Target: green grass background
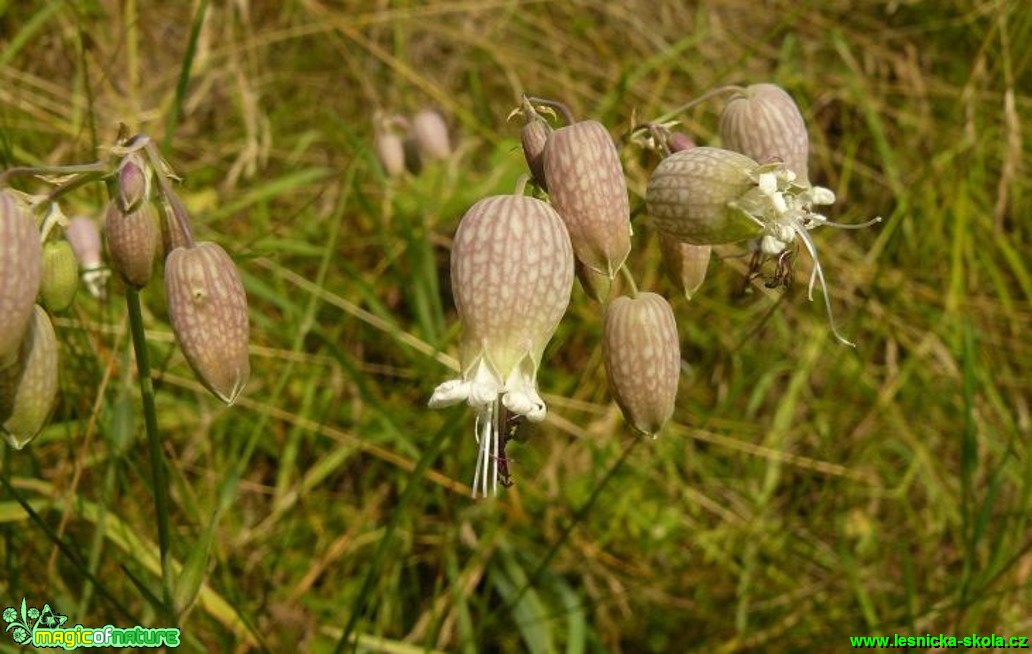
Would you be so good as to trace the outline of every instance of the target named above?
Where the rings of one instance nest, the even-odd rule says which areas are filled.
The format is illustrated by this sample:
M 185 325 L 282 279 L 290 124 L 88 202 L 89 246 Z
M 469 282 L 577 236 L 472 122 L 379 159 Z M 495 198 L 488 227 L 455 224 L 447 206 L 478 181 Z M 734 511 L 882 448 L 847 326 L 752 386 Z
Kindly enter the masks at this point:
M 164 144 L 201 238 L 222 243 L 239 263 L 251 303 L 253 375 L 242 400 L 227 409 L 200 388 L 173 343 L 159 283 L 143 293 L 170 491 L 173 557 L 186 566 L 174 584 L 187 651 L 709 652 L 846 651 L 850 634 L 1032 634 L 1032 374 L 1032 225 L 1028 174 L 1032 12 L 1022 0 L 773 0 L 573 2 L 459 1 L 19 2 L 0 0 L 0 166 L 87 162 L 114 141 L 120 121 Z M 656 441 L 639 441 L 608 396 L 600 354 L 600 308 L 577 289 L 538 379 L 551 407 L 549 421 L 509 448 L 517 485 L 490 502 L 468 498 L 474 462 L 473 416 L 463 407 L 433 413 L 424 407 L 434 386 L 453 374 L 457 332 L 447 273 L 450 238 L 464 210 L 484 195 L 510 192 L 523 167 L 516 124 L 504 120 L 522 92 L 561 99 L 579 116 L 602 120 L 620 142 L 634 206 L 640 204 L 652 162 L 625 139 L 633 121 L 654 118 L 721 83 L 780 83 L 800 102 L 812 135 L 811 179 L 837 192 L 832 219 L 855 223 L 880 214 L 885 222 L 861 232 L 815 231 L 840 327 L 859 347 L 851 351 L 831 339 L 821 303 L 805 300 L 806 256 L 789 292 L 742 291 L 745 259 L 714 261 L 706 285 L 689 305 L 661 275 L 656 238 L 646 215 L 638 215 L 630 265 L 640 285 L 672 299 L 687 363 L 673 422 Z M 0 606 L 49 604 L 84 626 L 164 626 L 151 478 L 121 288 L 115 283 L 106 301 L 86 297 L 57 321 L 62 363 L 60 398 L 51 426 L 23 452 L 0 449 Z M 457 147 L 454 156 L 413 178 L 387 180 L 371 152 L 374 111 L 409 113 L 429 104 L 446 115 Z M 699 143 L 716 144 L 718 101 L 679 116 Z M 66 213 L 101 214 L 100 187 L 68 197 Z

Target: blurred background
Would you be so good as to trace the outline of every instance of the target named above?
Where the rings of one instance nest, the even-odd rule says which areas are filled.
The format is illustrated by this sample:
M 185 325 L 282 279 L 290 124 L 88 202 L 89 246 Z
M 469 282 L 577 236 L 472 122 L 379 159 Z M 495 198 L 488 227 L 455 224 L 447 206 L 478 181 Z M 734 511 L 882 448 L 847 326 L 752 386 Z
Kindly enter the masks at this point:
M 172 557 L 194 575 L 178 584 L 185 651 L 566 652 L 839 651 L 852 635 L 1032 635 L 1032 416 L 1032 245 L 1027 120 L 1032 104 L 1032 12 L 1021 0 L 875 0 L 568 1 L 465 0 L 424 3 L 299 0 L 0 2 L 0 166 L 90 162 L 115 141 L 120 122 L 157 140 L 177 174 L 199 238 L 223 244 L 243 272 L 252 321 L 251 382 L 230 409 L 201 389 L 174 345 L 160 284 L 143 292 L 164 452 L 169 465 Z M 566 102 L 578 117 L 602 120 L 620 147 L 634 208 L 639 208 L 654 159 L 629 142 L 629 130 L 722 84 L 776 82 L 793 95 L 810 125 L 810 180 L 836 191 L 830 218 L 851 224 L 882 215 L 883 223 L 862 231 L 814 231 L 839 326 L 857 349 L 833 341 L 820 297 L 806 301 L 809 259 L 801 251 L 793 288 L 775 291 L 745 281 L 744 248 L 724 248 L 691 303 L 662 275 L 656 235 L 644 210 L 637 213 L 630 265 L 640 286 L 670 298 L 678 318 L 685 369 L 674 419 L 657 440 L 642 440 L 626 426 L 608 393 L 600 354 L 601 308 L 578 288 L 538 376 L 551 414 L 508 447 L 515 486 L 486 502 L 469 498 L 476 449 L 469 409 L 426 410 L 432 388 L 452 376 L 458 334 L 448 277 L 450 239 L 464 210 L 483 196 L 511 192 L 524 169 L 517 121 L 505 121 L 523 92 Z M 0 469 L 9 486 L 0 497 L 0 605 L 48 603 L 81 625 L 163 626 L 152 483 L 120 284 L 112 280 L 106 300 L 81 292 L 72 310 L 57 320 L 62 386 L 55 415 L 43 435 L 24 451 L 0 449 Z M 409 116 L 427 106 L 444 115 L 455 151 L 414 175 L 387 177 L 373 153 L 376 112 Z M 718 145 L 719 99 L 680 113 L 681 128 L 701 144 Z M 99 186 L 67 196 L 65 213 L 100 217 L 105 198 Z

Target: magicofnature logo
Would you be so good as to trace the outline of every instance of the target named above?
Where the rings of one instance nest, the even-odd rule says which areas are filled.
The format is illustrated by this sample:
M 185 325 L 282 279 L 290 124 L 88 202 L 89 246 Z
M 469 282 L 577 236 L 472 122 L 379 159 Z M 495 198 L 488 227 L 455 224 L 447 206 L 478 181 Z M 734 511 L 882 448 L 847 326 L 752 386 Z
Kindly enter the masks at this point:
M 2 616 L 7 625 L 5 631 L 11 632 L 11 636 L 17 644 L 22 645 L 30 644 L 37 628 L 53 629 L 61 627 L 67 620 L 67 616 L 58 614 L 52 610 L 49 604 L 45 604 L 42 610 L 35 607 L 28 607 L 24 597 L 20 607 L 20 612 L 14 607 L 5 608 Z
M 9 607 L 3 610 L 2 617 L 7 625 L 5 629 L 17 644 L 48 648 L 61 648 L 68 650 L 84 647 L 178 647 L 180 643 L 180 630 L 176 628 L 149 628 L 138 626 L 127 628 L 119 628 L 109 625 L 98 628 L 85 627 L 80 624 L 65 628 L 68 618 L 52 609 L 49 604 L 45 604 L 42 610 L 28 606 L 24 597 L 19 608 Z

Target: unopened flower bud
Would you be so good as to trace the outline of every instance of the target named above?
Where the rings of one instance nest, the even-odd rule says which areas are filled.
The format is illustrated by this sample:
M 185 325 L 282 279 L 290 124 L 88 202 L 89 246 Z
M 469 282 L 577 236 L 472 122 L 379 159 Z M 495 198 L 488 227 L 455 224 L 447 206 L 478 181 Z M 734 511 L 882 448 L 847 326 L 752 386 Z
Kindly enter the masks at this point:
M 683 132 L 672 132 L 668 138 L 667 145 L 670 153 L 674 153 L 694 148 L 696 145 L 692 138 Z
M 535 183 L 543 190 L 547 192 L 548 188 L 544 172 L 544 152 L 547 142 L 552 130 L 546 121 L 534 114 L 521 129 L 521 143 L 527 165 Z
M 112 267 L 128 285 L 141 288 L 147 285 L 153 274 L 155 259 L 161 247 L 162 238 L 158 215 L 152 203 L 144 203 L 135 212 L 124 214 L 114 202 L 109 205 L 106 213 L 105 230 Z
M 139 151 L 128 154 L 119 165 L 117 179 L 117 193 L 115 199 L 121 212 L 129 214 L 136 211 L 149 199 L 151 183 L 150 178 L 150 167 L 143 155 Z
M 72 248 L 80 266 L 85 270 L 91 270 L 101 267 L 101 242 L 100 233 L 96 222 L 90 218 L 83 216 L 77 216 L 70 219 L 65 232 L 66 237 Z
M 567 308 L 572 288 L 574 261 L 570 240 L 560 217 L 547 203 L 521 194 L 489 197 L 474 204 L 462 218 L 453 243 L 451 265 L 453 297 L 463 328 L 460 349 L 461 377 L 439 385 L 430 400 L 432 409 L 467 402 L 478 411 L 478 439 L 480 450 L 473 486 L 474 494 L 497 490 L 504 410 L 536 422 L 545 419 L 546 407 L 537 391 L 536 376 L 544 349 Z
M 192 242 L 192 221 L 189 213 L 179 196 L 174 191 L 166 191 L 164 195 L 166 200 L 164 216 L 159 221 L 161 236 L 161 251 L 166 257 L 175 249 L 181 247 L 188 247 Z
M 78 216 L 69 220 L 65 234 L 74 252 L 80 268 L 83 282 L 92 296 L 99 298 L 104 296 L 107 281 L 111 271 L 103 267 L 101 259 L 101 238 L 97 223 L 92 219 L 82 216 Z
M 53 313 L 61 312 L 67 309 L 73 302 L 78 286 L 78 268 L 75 256 L 71 246 L 67 240 L 62 239 L 54 241 L 49 241 L 43 245 L 43 263 L 40 293 L 40 300 L 45 309 Z
M 246 385 L 250 372 L 248 355 L 249 323 L 246 294 L 238 271 L 232 260 L 222 247 L 212 242 L 201 242 L 189 247 L 176 248 L 168 255 L 165 265 L 165 286 L 170 320 L 176 337 L 187 361 L 201 382 L 226 404 L 232 404 Z
M 49 317 L 42 307 L 36 305 L 31 314 L 31 319 L 20 346 L 16 361 L 5 368 L 0 368 L 0 430 L 9 444 L 16 449 L 21 449 L 39 434 L 46 423 L 52 409 L 58 386 L 58 360 L 56 336 Z
M 629 205 L 626 182 L 617 150 L 608 132 L 600 122 L 588 120 L 554 130 L 548 139 L 544 157 L 544 170 L 551 201 L 567 226 L 575 254 L 579 260 L 592 269 L 613 279 L 629 253 L 631 232 Z
M 689 301 L 702 284 L 706 276 L 711 255 L 712 245 L 695 245 L 679 242 L 675 239 L 660 232 L 659 237 L 660 246 L 664 269 L 672 282 L 684 291 L 686 297 Z
M 724 147 L 743 154 L 760 163 L 780 161 L 796 175 L 796 183 L 809 186 L 808 169 L 809 139 L 804 119 L 796 103 L 788 93 L 777 85 L 765 83 L 752 85 L 732 96 L 724 107 L 720 122 L 720 131 Z
M 18 349 L 33 314 L 33 308 L 40 286 L 42 274 L 42 251 L 39 232 L 32 217 L 27 213 L 13 193 L 6 189 L 0 189 L 0 368 L 10 365 L 17 356 Z
M 654 437 L 673 414 L 681 366 L 679 340 L 673 312 L 666 300 L 654 293 L 640 292 L 633 298 L 622 296 L 612 301 L 604 313 L 603 356 L 611 391 L 625 418 L 636 430 Z
M 603 304 L 608 297 L 614 281 L 607 275 L 600 273 L 588 267 L 578 260 L 575 263 L 575 270 L 576 276 L 586 294 L 592 299 Z
M 399 177 L 405 171 L 405 155 L 402 137 L 393 131 L 385 121 L 380 121 L 376 132 L 374 146 L 376 156 L 388 177 Z
M 437 160 L 449 158 L 452 151 L 447 127 L 441 114 L 432 109 L 427 108 L 418 112 L 413 118 L 411 124 L 412 135 L 417 142 L 419 151 L 423 158 L 427 160 Z

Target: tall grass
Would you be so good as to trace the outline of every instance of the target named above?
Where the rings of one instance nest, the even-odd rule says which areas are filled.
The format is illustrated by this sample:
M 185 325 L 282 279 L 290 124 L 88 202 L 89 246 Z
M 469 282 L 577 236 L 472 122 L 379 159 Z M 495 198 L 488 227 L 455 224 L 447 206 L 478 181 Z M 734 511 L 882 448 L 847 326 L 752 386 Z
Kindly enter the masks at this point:
M 224 408 L 195 383 L 172 340 L 160 288 L 141 294 L 168 479 L 171 567 L 179 582 L 180 623 L 187 651 L 786 651 L 846 649 L 848 634 L 1032 634 L 1032 452 L 1032 346 L 1032 233 L 1026 117 L 1032 109 L 1032 15 L 1021 2 L 748 2 L 347 2 L 119 3 L 0 3 L 0 166 L 93 160 L 121 123 L 163 139 L 202 238 L 224 244 L 243 272 L 252 318 L 252 381 L 236 407 Z M 551 408 L 549 420 L 510 448 L 516 485 L 488 502 L 468 497 L 475 456 L 471 414 L 425 409 L 432 387 L 454 371 L 457 337 L 447 271 L 449 241 L 464 210 L 484 195 L 509 192 L 523 169 L 515 125 L 504 121 L 522 91 L 563 100 L 580 116 L 599 118 L 621 141 L 634 206 L 640 205 L 650 165 L 625 139 L 632 121 L 655 117 L 720 83 L 778 82 L 797 98 L 811 127 L 811 178 L 837 192 L 833 219 L 853 223 L 881 214 L 884 223 L 862 232 L 815 231 L 841 327 L 858 350 L 836 345 L 819 302 L 807 303 L 802 282 L 783 294 L 744 285 L 745 261 L 728 248 L 690 305 L 660 274 L 658 247 L 647 216 L 638 214 L 630 264 L 641 286 L 673 299 L 686 365 L 674 422 L 656 441 L 637 442 L 608 396 L 599 348 L 600 309 L 579 291 L 550 348 L 539 380 Z M 30 449 L 0 451 L 0 606 L 48 602 L 76 623 L 163 626 L 161 572 L 143 424 L 120 287 L 102 301 L 81 294 L 74 309 L 57 321 L 62 363 L 61 397 L 52 423 Z M 456 155 L 413 178 L 386 180 L 371 152 L 374 109 L 410 113 L 427 104 L 447 114 L 458 144 Z M 716 104 L 680 116 L 697 141 L 715 143 Z M 88 191 L 72 196 L 67 213 L 99 214 L 102 198 Z

